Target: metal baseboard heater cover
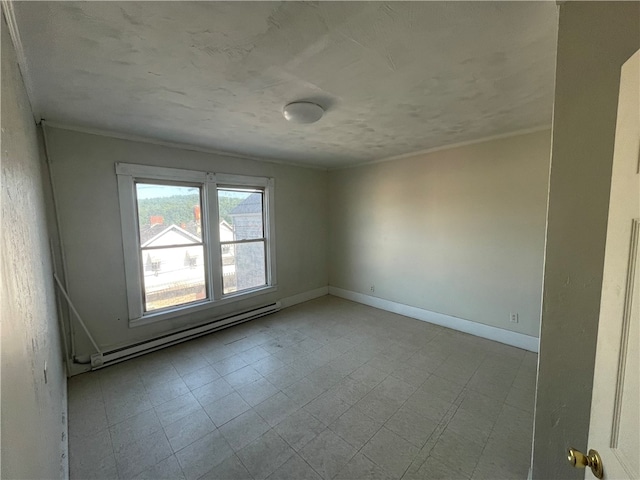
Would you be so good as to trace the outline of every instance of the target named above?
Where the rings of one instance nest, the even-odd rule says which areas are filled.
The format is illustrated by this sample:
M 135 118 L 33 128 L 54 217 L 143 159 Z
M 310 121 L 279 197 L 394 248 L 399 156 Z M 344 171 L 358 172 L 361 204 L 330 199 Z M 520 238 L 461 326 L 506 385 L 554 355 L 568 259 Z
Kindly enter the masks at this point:
M 267 315 L 281 310 L 281 301 L 275 303 L 229 316 L 216 319 L 203 325 L 185 329 L 181 331 L 166 335 L 125 347 L 106 352 L 95 354 L 91 356 L 91 369 L 94 370 L 118 363 L 139 356 L 173 345 L 211 333 L 215 331 L 235 325 Z

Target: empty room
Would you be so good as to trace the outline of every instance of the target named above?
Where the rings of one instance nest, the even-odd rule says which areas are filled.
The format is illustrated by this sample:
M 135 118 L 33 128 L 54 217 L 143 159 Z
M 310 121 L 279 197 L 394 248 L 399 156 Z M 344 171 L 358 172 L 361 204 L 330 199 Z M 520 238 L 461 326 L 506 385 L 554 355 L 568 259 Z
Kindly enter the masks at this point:
M 11 479 L 315 479 L 630 479 L 640 477 L 638 366 L 640 307 L 640 2 L 310 2 L 176 1 L 50 2 L 2 0 L 1 150 L 2 154 L 1 478 Z

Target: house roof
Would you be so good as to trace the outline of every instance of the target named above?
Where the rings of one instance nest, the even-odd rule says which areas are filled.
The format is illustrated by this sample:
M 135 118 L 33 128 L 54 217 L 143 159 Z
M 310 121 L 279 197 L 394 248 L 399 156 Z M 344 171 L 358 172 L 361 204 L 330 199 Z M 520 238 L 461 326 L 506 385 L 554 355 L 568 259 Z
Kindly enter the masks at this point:
M 167 228 L 165 224 L 153 224 L 149 225 L 140 225 L 140 241 L 142 245 L 143 245 Z
M 258 213 L 262 213 L 262 193 L 257 192 L 251 194 L 234 208 L 230 211 L 230 215 L 236 215 Z
M 222 229 L 224 228 L 232 232 L 233 232 L 233 228 L 229 223 L 224 220 L 221 220 L 219 224 L 220 229 Z
M 142 225 L 140 227 L 140 241 L 142 246 L 144 246 L 152 240 L 169 230 L 171 227 L 175 227 L 190 234 L 192 237 L 196 238 L 199 243 L 200 240 L 197 232 L 198 226 L 195 221 L 190 221 L 182 226 L 178 226 L 174 224 L 168 227 L 164 224 Z M 232 232 L 233 232 L 233 227 L 223 220 L 219 224 L 221 229 L 224 228 Z
M 195 235 L 180 227 L 174 224 L 169 226 L 158 232 L 146 241 L 142 241 L 142 233 L 141 236 L 141 247 L 145 247 L 149 246 L 163 236 L 172 231 L 174 231 L 178 233 L 184 237 L 187 243 L 200 243 L 201 239 Z M 158 226 L 163 228 L 163 225 L 153 225 L 152 228 Z M 153 231 L 157 231 L 157 229 L 153 229 Z

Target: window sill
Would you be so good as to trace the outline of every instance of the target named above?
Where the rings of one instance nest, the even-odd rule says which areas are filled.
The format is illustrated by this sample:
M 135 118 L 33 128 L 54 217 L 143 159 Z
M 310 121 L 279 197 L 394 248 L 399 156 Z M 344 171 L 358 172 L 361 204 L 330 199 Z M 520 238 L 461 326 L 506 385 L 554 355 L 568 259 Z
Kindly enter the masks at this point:
M 132 328 L 147 325 L 158 322 L 174 319 L 192 313 L 231 303 L 269 293 L 277 291 L 277 286 L 273 285 L 259 288 L 245 292 L 226 296 L 218 300 L 211 300 L 176 308 L 172 310 L 149 314 L 142 317 L 129 320 L 129 327 Z

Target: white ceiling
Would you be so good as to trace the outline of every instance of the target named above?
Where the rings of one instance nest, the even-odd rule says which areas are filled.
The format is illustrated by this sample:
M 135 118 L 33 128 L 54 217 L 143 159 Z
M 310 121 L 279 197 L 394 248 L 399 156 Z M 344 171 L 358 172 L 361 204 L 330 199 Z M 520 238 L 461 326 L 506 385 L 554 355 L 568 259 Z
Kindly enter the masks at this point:
M 148 137 L 248 155 L 328 168 L 365 162 L 550 124 L 553 98 L 557 14 L 555 2 L 126 2 L 14 2 L 15 16 L 24 51 L 36 115 L 55 122 Z M 298 99 L 315 101 L 328 111 L 318 123 L 307 125 L 288 124 L 280 112 L 285 104 Z

